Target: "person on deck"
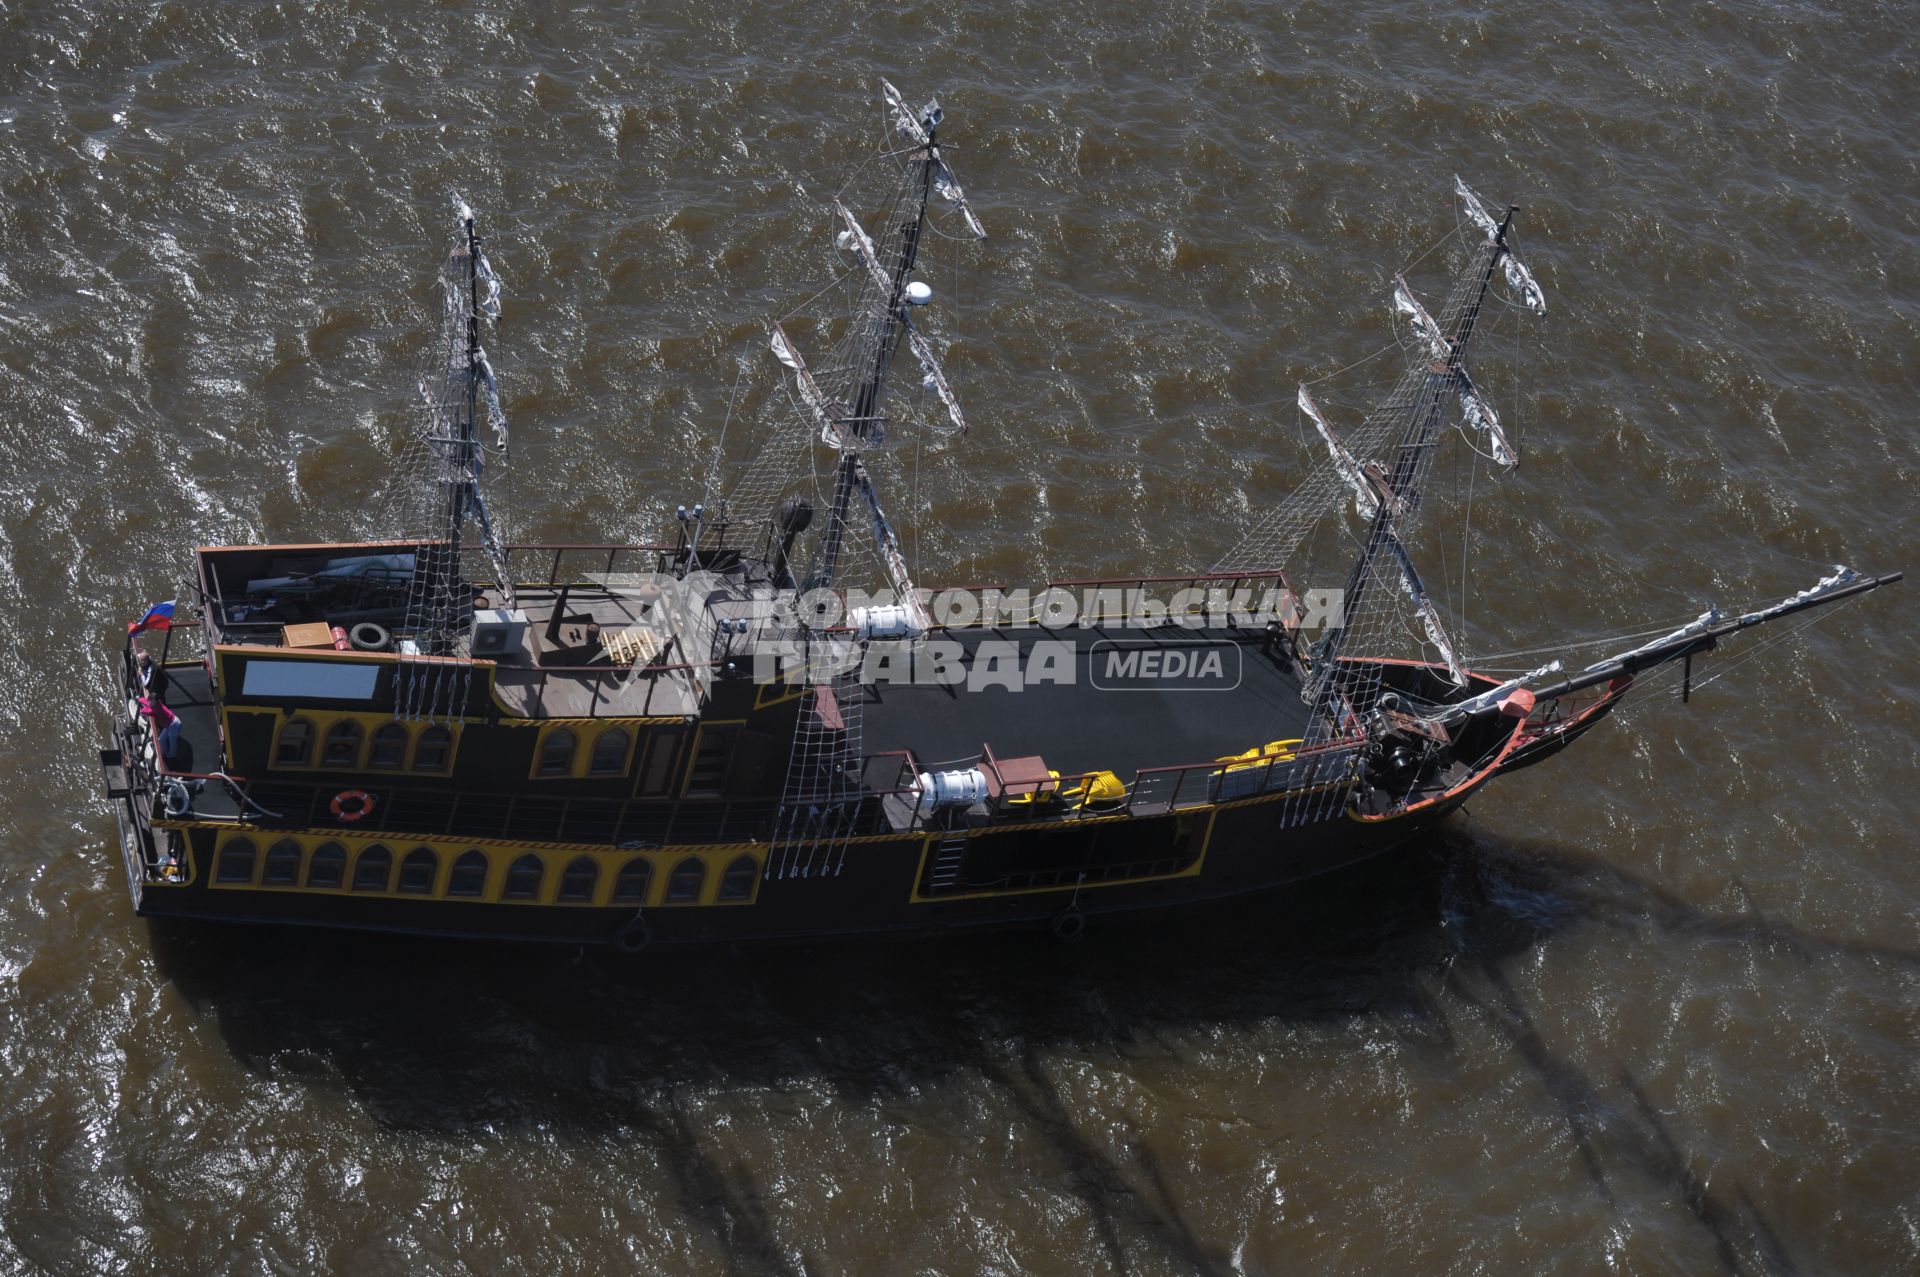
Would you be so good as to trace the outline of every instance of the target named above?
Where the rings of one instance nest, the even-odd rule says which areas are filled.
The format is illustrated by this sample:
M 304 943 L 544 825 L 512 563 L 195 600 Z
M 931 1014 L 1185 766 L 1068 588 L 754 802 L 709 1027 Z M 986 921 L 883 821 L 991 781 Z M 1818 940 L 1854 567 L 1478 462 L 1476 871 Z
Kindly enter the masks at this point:
M 181 719 L 156 696 L 143 694 L 137 702 L 141 713 L 147 717 L 162 761 L 170 761 L 176 749 L 182 729 Z
M 137 654 L 136 661 L 139 680 L 143 691 L 159 703 L 164 703 L 170 680 L 164 667 L 154 662 L 149 653 L 143 650 Z

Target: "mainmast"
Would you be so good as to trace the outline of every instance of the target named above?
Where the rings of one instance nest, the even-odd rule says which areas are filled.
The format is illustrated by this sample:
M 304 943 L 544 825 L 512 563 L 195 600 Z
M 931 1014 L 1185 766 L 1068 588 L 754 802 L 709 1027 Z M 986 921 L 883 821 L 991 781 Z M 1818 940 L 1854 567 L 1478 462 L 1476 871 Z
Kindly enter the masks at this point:
M 931 288 L 913 278 L 933 194 L 952 204 L 976 239 L 985 235 L 945 163 L 936 133 L 943 114 L 936 100 L 911 111 L 893 85 L 880 83 L 898 133 L 908 142 L 898 182 L 879 223 L 879 243 L 838 200 L 838 248 L 858 259 L 856 309 L 835 350 L 816 375 L 778 323 L 770 335 L 771 352 L 792 374 L 792 388 L 811 430 L 838 453 L 829 512 L 800 592 L 835 589 L 859 549 L 861 569 L 883 571 L 896 603 L 857 607 L 846 619 L 849 632 L 809 624 L 803 609 L 799 635 L 807 650 L 808 685 L 796 722 L 776 840 L 784 846 L 767 871 L 775 878 L 837 872 L 856 814 L 866 797 L 863 779 L 862 697 L 857 686 L 859 657 L 869 639 L 917 640 L 933 627 L 868 468 L 866 453 L 884 444 L 889 427 L 885 404 L 892 364 L 904 337 L 922 371 L 924 387 L 939 399 L 954 431 L 965 430 L 965 420 L 929 342 L 916 329 L 909 314 L 932 299 Z M 783 585 L 791 541 L 811 521 L 810 507 L 790 501 L 777 514 L 776 582 Z
M 865 373 L 836 444 L 842 455 L 837 467 L 831 515 L 823 536 L 818 568 L 808 583 L 810 587 L 830 586 L 836 576 L 850 501 L 856 489 L 873 492 L 859 450 L 871 439 L 884 436 L 885 420 L 881 414 L 887 377 L 906 319 L 906 286 L 917 258 L 938 151 L 935 139 L 939 110 L 934 106 L 927 117 L 920 155 L 911 167 L 918 170 L 918 181 L 913 184 L 912 215 L 898 227 L 899 247 L 891 274 L 884 271 L 857 224 L 847 231 L 857 251 L 864 255 L 886 300 L 880 313 L 870 319 L 871 347 Z
M 943 114 L 936 100 L 914 113 L 891 84 L 881 83 L 899 133 L 913 143 L 879 245 L 839 201 L 834 205 L 844 227 L 835 239 L 861 260 L 863 279 L 849 347 L 835 363 L 845 373 L 844 390 L 835 394 L 831 376 L 812 374 L 787 335 L 776 325 L 770 344 L 777 358 L 795 373 L 795 388 L 825 443 L 839 451 L 829 514 L 805 588 L 831 588 L 839 578 L 856 495 L 863 500 L 879 557 L 912 630 L 923 632 L 929 624 L 907 572 L 906 562 L 866 466 L 863 453 L 885 442 L 888 422 L 884 404 L 891 368 L 903 335 L 921 366 L 925 384 L 942 402 L 955 429 L 965 429 L 965 421 L 931 347 L 912 325 L 909 309 L 930 299 L 932 291 L 912 280 L 925 227 L 930 198 L 936 193 L 954 204 L 976 238 L 985 234 L 944 160 L 936 133 Z

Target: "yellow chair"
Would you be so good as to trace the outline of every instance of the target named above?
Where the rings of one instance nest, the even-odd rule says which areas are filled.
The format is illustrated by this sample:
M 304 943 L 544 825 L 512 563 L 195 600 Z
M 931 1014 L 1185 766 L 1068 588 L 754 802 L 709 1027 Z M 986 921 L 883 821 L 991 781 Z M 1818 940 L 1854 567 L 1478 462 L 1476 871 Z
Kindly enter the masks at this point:
M 1251 748 L 1238 755 L 1217 757 L 1216 762 L 1231 764 L 1216 774 L 1239 771 L 1266 763 L 1287 761 L 1295 757 L 1295 748 L 1304 742 L 1302 737 L 1268 742 L 1264 745 Z
M 1087 775 L 1077 784 L 1063 791 L 1063 797 L 1071 800 L 1076 807 L 1087 808 L 1110 805 L 1124 800 L 1127 795 L 1126 787 L 1113 771 L 1099 771 Z
M 1058 795 L 1059 791 L 1057 784 L 1044 784 L 1030 788 L 1026 792 L 1007 795 L 1004 801 L 1007 806 L 1052 802 Z M 1047 774 L 1056 783 L 1061 773 L 1053 769 L 1047 769 Z

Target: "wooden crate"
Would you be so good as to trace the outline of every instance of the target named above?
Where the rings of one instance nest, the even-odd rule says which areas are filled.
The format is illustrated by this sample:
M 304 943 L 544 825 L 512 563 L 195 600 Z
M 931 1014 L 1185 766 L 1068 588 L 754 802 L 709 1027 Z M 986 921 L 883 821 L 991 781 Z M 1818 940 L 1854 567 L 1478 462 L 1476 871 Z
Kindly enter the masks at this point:
M 283 646 L 290 648 L 332 648 L 334 643 L 330 625 L 325 622 L 315 622 L 287 625 L 283 626 Z

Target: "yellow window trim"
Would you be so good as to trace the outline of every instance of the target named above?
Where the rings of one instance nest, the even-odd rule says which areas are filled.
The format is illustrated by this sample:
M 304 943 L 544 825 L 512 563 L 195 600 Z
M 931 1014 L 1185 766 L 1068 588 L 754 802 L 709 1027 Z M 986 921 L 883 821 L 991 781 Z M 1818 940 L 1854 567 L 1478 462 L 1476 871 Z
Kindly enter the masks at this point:
M 322 895 L 399 898 L 455 904 L 471 903 L 583 908 L 670 908 L 747 906 L 757 902 L 769 851 L 768 845 L 752 843 L 652 849 L 612 849 L 601 847 L 535 847 L 487 840 L 450 842 L 436 839 L 397 839 L 389 832 L 373 837 L 332 832 L 300 833 L 248 829 L 223 831 L 215 842 L 207 869 L 211 887 L 223 891 L 260 891 Z M 431 893 L 400 893 L 397 888 L 400 870 L 407 856 L 422 846 L 434 852 L 438 861 Z M 487 857 L 487 871 L 480 896 L 447 896 L 454 862 L 462 855 L 477 850 Z M 305 885 L 314 852 L 325 843 L 339 843 L 347 854 L 340 887 L 310 887 Z M 505 899 L 504 892 L 510 866 L 528 854 L 539 858 L 543 869 L 539 894 L 529 899 Z M 274 845 L 289 840 L 300 845 L 300 859 L 294 883 L 263 884 L 266 852 Z M 375 845 L 385 846 L 391 855 L 385 890 L 354 890 L 352 885 L 362 854 Z M 598 868 L 593 891 L 588 900 L 560 902 L 558 896 L 565 868 L 584 855 Z M 250 881 L 218 883 L 219 856 L 236 839 L 246 839 L 254 848 Z M 703 864 L 702 888 L 696 900 L 669 902 L 665 899 L 672 870 L 691 857 Z M 637 857 L 650 866 L 647 894 L 643 902 L 611 900 L 620 870 Z M 745 899 L 721 901 L 718 896 L 727 868 L 744 855 L 754 862 L 753 890 Z
M 757 711 L 798 699 L 807 690 L 807 684 L 803 681 L 785 680 L 776 680 L 758 684 L 753 709 Z
M 279 772 L 321 772 L 357 775 L 447 777 L 454 771 L 466 720 L 413 723 L 388 714 L 357 711 L 272 710 L 237 707 L 227 710 L 227 714 L 270 714 L 273 718 L 267 760 L 268 770 Z M 326 735 L 335 724 L 347 720 L 359 722 L 363 734 L 354 767 L 322 765 Z M 408 733 L 400 768 L 375 768 L 368 766 L 374 733 L 389 724 L 398 724 Z M 277 763 L 280 739 L 288 724 L 297 718 L 313 724 L 314 734 L 308 763 L 291 765 Z M 414 767 L 421 735 L 430 727 L 446 728 L 451 734 L 445 768 L 422 770 Z
M 686 717 L 682 715 L 627 717 L 611 715 L 584 717 L 529 717 L 504 714 L 494 725 L 503 727 L 544 729 L 557 726 L 567 726 L 577 728 L 584 726 L 618 726 L 630 729 L 686 724 Z M 468 719 L 473 723 L 486 720 Z
M 625 780 L 632 775 L 636 750 L 644 734 L 632 725 L 637 720 L 597 719 L 566 719 L 544 722 L 535 743 L 528 779 L 536 781 L 556 781 L 568 779 Z M 613 730 L 623 730 L 628 737 L 619 772 L 592 773 L 591 766 L 595 750 L 601 737 Z M 543 773 L 540 769 L 547 741 L 551 734 L 562 729 L 571 732 L 575 740 L 568 771 L 564 775 Z
M 581 752 L 579 775 L 585 778 L 603 780 L 626 779 L 631 775 L 634 764 L 634 758 L 642 736 L 640 732 L 617 723 L 602 725 L 585 744 Z M 626 744 L 618 771 L 596 773 L 591 770 L 593 760 L 597 752 L 600 741 L 609 731 L 620 730 L 626 734 Z

